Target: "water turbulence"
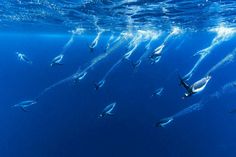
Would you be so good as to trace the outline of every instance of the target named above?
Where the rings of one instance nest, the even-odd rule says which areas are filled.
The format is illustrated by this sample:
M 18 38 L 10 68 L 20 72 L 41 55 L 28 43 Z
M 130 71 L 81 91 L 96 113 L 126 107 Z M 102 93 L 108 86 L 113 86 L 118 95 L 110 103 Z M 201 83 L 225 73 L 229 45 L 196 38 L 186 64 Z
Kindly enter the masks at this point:
M 199 58 L 195 64 L 192 68 L 184 77 L 186 80 L 190 79 L 197 69 L 198 67 L 205 58 L 206 57 L 210 54 L 215 47 L 225 41 L 229 40 L 233 35 L 236 31 L 236 30 L 232 28 L 228 28 L 220 26 L 221 27 L 214 28 L 209 31 L 217 34 L 215 38 L 213 39 L 211 43 L 208 47 L 198 51 L 198 52 L 193 55 L 195 56 L 199 56 Z

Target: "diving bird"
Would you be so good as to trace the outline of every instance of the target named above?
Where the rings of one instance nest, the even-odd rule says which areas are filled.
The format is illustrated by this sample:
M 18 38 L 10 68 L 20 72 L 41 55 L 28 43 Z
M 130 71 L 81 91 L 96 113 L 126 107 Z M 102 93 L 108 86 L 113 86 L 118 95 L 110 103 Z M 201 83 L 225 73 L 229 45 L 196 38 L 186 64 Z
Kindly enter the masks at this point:
M 91 52 L 93 52 L 95 47 L 98 45 L 98 42 L 102 33 L 104 32 L 104 30 L 100 30 L 100 33 L 99 31 L 96 37 L 93 41 L 89 46 Z
M 32 64 L 32 62 L 25 54 L 18 52 L 16 52 L 16 54 L 19 60 L 27 63 Z
M 154 50 L 154 51 L 149 57 L 152 62 L 152 64 L 155 64 L 156 63 L 161 59 L 162 53 L 161 53 L 165 45 L 161 45 Z
M 23 101 L 19 103 L 12 106 L 13 107 L 18 107 L 22 109 L 22 110 L 26 112 L 27 111 L 28 111 L 26 108 L 33 105 L 37 103 L 35 100 L 25 100 L 27 101 Z
M 174 120 L 172 117 L 169 117 L 161 119 L 154 125 L 157 127 L 162 127 L 163 128 Z
M 142 61 L 140 60 L 139 60 L 135 62 L 131 62 L 133 68 L 135 69 L 140 66 L 140 65 Z
M 75 82 L 79 82 L 80 80 L 84 79 L 84 78 L 87 74 L 86 70 L 85 72 L 77 73 L 73 76 L 73 77 L 75 81 Z
M 161 54 L 156 54 L 154 53 L 149 56 L 149 57 L 151 61 L 151 64 L 155 64 L 155 63 L 159 62 L 159 61 L 161 58 Z
M 116 105 L 116 102 L 114 102 L 105 107 L 99 116 L 101 118 L 106 116 L 108 116 L 106 115 L 111 116 L 115 114 L 112 112 Z
M 51 62 L 51 64 L 50 64 L 52 68 L 54 65 L 63 65 L 61 62 L 64 56 L 65 55 L 61 54 L 59 55 L 54 58 L 53 59 Z
M 95 88 L 95 90 L 97 90 L 101 88 L 105 83 L 105 80 L 103 80 L 99 81 L 99 82 L 94 84 Z
M 206 76 L 196 82 L 192 85 L 190 86 L 186 83 L 184 79 L 180 78 L 180 84 L 185 88 L 187 92 L 185 94 L 183 98 L 191 96 L 194 94 L 198 93 L 204 90 L 204 89 L 211 78 L 211 76 Z
M 89 46 L 90 52 L 93 52 L 95 47 L 96 47 L 97 43 L 96 42 L 92 42 Z
M 157 96 L 161 96 L 164 89 L 165 88 L 159 88 L 155 90 L 151 96 L 152 97 Z

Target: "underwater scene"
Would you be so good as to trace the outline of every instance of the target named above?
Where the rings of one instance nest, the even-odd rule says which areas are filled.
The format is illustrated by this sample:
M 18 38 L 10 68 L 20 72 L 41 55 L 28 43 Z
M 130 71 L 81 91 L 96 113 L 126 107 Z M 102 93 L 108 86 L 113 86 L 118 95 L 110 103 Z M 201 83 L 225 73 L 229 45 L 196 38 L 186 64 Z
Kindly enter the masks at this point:
M 2 0 L 0 4 L 0 72 L 0 92 L 1 96 L 0 103 L 0 157 L 6 157 L 178 157 L 236 157 L 236 151 L 236 5 L 236 1 L 229 0 L 104 0 Z

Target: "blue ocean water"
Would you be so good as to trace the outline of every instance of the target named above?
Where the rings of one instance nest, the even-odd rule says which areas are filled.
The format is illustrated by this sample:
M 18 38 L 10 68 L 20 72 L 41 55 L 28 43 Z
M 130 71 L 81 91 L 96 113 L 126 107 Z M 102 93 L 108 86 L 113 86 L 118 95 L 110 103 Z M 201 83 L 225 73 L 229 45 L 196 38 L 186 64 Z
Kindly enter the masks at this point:
M 1 32 L 0 43 L 1 48 L 0 67 L 0 92 L 1 96 L 0 103 L 0 157 L 7 157 L 66 157 L 70 156 L 91 157 L 150 156 L 183 157 L 216 156 L 234 157 L 236 153 L 236 125 L 236 106 L 234 97 L 236 93 L 235 57 L 236 53 L 235 1 L 217 0 L 176 1 L 168 0 L 159 1 L 137 0 L 112 1 L 74 0 L 3 0 L 0 6 L 0 28 Z M 181 83 L 181 79 L 190 86 L 186 90 Z M 185 94 L 193 94 L 185 98 Z M 114 101 L 114 108 L 110 108 Z M 202 82 L 209 77 L 208 81 Z

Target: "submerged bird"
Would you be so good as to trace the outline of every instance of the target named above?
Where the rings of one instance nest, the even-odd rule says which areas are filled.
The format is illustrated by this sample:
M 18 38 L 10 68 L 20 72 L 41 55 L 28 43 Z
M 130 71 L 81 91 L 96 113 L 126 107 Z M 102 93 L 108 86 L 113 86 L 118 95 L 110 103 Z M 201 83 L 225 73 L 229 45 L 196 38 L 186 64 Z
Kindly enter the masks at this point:
M 80 80 L 84 79 L 84 78 L 87 74 L 86 70 L 85 72 L 80 73 L 76 73 L 73 77 L 75 81 L 75 82 L 79 82 Z
M 22 53 L 16 52 L 16 54 L 19 60 L 27 63 L 32 64 L 32 62 L 26 55 Z
M 115 106 L 116 106 L 116 102 L 114 102 L 110 104 L 104 108 L 102 112 L 99 116 L 100 118 L 101 116 L 101 118 L 106 116 L 107 115 L 111 116 L 115 114 L 112 112 Z
M 155 64 L 155 63 L 159 62 L 159 61 L 161 58 L 161 54 L 157 55 L 153 54 L 150 56 L 151 64 Z
M 95 47 L 96 47 L 97 43 L 96 42 L 92 42 L 89 46 L 90 52 L 93 52 Z
M 139 61 L 133 62 L 131 63 L 133 68 L 135 69 L 140 66 L 141 62 L 141 60 L 137 60 Z
M 174 120 L 172 117 L 166 117 L 168 118 L 164 118 L 158 121 L 155 125 L 157 127 L 162 127 L 162 128 L 169 124 L 170 123 Z
M 19 107 L 24 111 L 26 111 L 24 112 L 28 111 L 26 108 L 33 105 L 37 103 L 35 100 L 25 100 L 27 101 L 23 101 L 19 103 L 12 106 L 13 107 Z
M 101 35 L 104 31 L 105 30 L 100 30 L 100 33 L 99 31 L 96 37 L 93 41 L 89 46 L 91 52 L 93 52 L 95 47 L 98 45 L 99 39 Z
M 157 63 L 161 58 L 162 54 L 161 53 L 165 45 L 160 45 L 162 46 L 157 47 L 154 51 L 149 57 L 151 59 L 152 63 L 153 64 Z
M 200 92 L 203 91 L 207 84 L 211 78 L 211 76 L 205 76 L 205 77 L 196 82 L 192 85 L 190 86 L 186 83 L 184 79 L 180 78 L 180 84 L 185 88 L 187 92 L 185 94 L 183 98 L 186 97 L 188 97 L 192 95 Z
M 155 90 L 151 96 L 152 97 L 157 96 L 161 96 L 164 89 L 165 88 L 159 88 Z
M 101 88 L 105 83 L 105 80 L 103 80 L 99 81 L 99 82 L 94 84 L 95 88 L 95 90 L 97 90 Z
M 51 62 L 51 64 L 50 64 L 52 68 L 54 65 L 63 65 L 61 62 L 64 56 L 65 55 L 61 54 L 59 55 L 54 58 L 53 59 Z

